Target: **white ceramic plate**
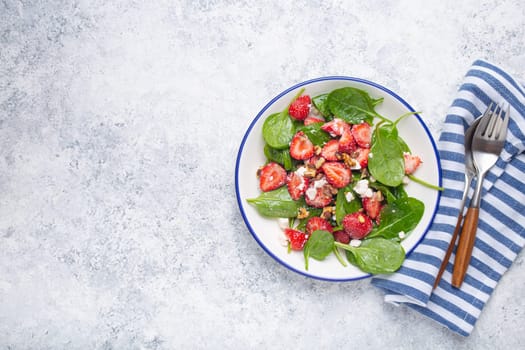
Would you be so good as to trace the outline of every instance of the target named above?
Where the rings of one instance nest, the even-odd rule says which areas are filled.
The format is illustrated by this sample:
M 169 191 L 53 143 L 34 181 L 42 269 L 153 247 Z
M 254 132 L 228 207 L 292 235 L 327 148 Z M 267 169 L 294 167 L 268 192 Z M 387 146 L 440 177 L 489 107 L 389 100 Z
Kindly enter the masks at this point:
M 301 88 L 305 89 L 304 94 L 308 94 L 312 97 L 343 87 L 350 86 L 365 90 L 373 98 L 383 97 L 384 101 L 375 108 L 378 113 L 392 120 L 414 109 L 400 97 L 393 92 L 373 82 L 351 77 L 333 76 L 310 80 L 296 85 L 282 92 L 268 103 L 257 115 L 250 125 L 242 140 L 237 158 L 235 178 L 237 201 L 244 220 L 253 237 L 267 253 L 284 266 L 300 274 L 317 279 L 332 281 L 349 281 L 371 276 L 350 265 L 343 267 L 332 253 L 324 262 L 310 259 L 308 272 L 304 267 L 304 258 L 302 252 L 294 252 L 288 253 L 286 248 L 281 245 L 278 238 L 281 230 L 276 219 L 261 216 L 254 207 L 247 203 L 246 199 L 257 197 L 260 193 L 256 170 L 267 161 L 263 153 L 264 141 L 262 135 L 262 126 L 265 120 L 270 114 L 282 111 Z M 441 170 L 438 152 L 429 130 L 418 115 L 413 115 L 402 120 L 398 125 L 399 133 L 407 143 L 413 153 L 419 155 L 423 160 L 423 164 L 414 175 L 432 184 L 441 185 Z M 440 198 L 440 193 L 411 181 L 406 187 L 408 194 L 424 202 L 425 212 L 417 227 L 401 243 L 408 255 L 423 238 L 434 218 Z

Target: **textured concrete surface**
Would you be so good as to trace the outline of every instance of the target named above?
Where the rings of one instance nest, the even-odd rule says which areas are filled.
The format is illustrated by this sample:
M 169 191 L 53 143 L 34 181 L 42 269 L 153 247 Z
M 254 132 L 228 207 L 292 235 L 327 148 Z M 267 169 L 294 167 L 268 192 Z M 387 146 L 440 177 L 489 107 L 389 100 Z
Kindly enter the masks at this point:
M 282 268 L 257 245 L 242 222 L 235 198 L 234 181 L 235 158 L 242 137 L 251 120 L 270 98 L 299 81 L 324 75 L 350 75 L 376 81 L 397 92 L 419 110 L 436 138 L 458 85 L 472 60 L 486 58 L 525 79 L 525 11 L 521 1 L 349 1 L 308 1 L 291 5 L 278 1 L 22 1 L 0 1 L 0 349 L 167 349 L 240 348 L 483 349 L 524 348 L 525 288 L 524 254 L 520 255 L 498 287 L 469 339 L 457 336 L 408 308 L 385 305 L 381 292 L 371 287 L 368 280 L 349 283 L 330 283 L 307 279 Z

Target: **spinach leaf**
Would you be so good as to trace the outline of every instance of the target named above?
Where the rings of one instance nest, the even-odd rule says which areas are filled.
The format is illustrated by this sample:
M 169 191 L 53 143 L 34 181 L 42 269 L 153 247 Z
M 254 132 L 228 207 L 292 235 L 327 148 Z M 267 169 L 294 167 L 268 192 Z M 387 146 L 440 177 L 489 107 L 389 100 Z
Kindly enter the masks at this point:
M 331 113 L 327 103 L 328 93 L 313 97 L 312 99 L 312 103 L 321 114 L 328 121 L 332 119 L 332 113 Z
M 347 257 L 350 263 L 355 265 L 365 272 L 375 274 L 391 273 L 397 271 L 402 264 L 405 258 L 405 251 L 399 242 L 382 238 L 364 239 L 359 247 L 354 247 L 346 244 L 342 244 L 338 242 L 334 243 L 337 247 L 344 248 L 347 252 Z
M 382 237 L 386 239 L 399 239 L 399 232 L 409 233 L 411 231 L 416 227 L 424 213 L 424 203 L 417 199 L 412 197 L 403 197 L 395 201 L 386 205 L 381 212 L 381 220 L 379 226 L 375 227 L 367 237 Z
M 323 230 L 315 230 L 312 234 L 308 239 L 304 247 L 303 251 L 305 259 L 305 269 L 308 270 L 308 261 L 310 257 L 320 261 L 325 259 L 334 249 L 334 240 L 333 236 L 330 232 Z
M 288 218 L 297 216 L 298 210 L 301 205 L 300 201 L 294 201 L 290 196 L 286 186 L 284 186 L 275 190 L 261 193 L 257 198 L 247 199 L 247 202 L 255 206 L 259 213 L 264 216 L 269 217 Z
M 394 187 L 401 184 L 405 175 L 404 166 L 404 161 L 402 145 L 400 144 L 397 129 L 389 124 L 385 125 L 379 124 L 375 129 L 373 136 L 368 162 L 368 168 L 372 176 L 378 181 L 388 186 Z
M 297 131 L 303 131 L 314 145 L 322 146 L 331 139 L 330 134 L 325 131 L 321 129 L 322 123 L 314 123 L 309 125 L 299 127 Z
M 266 144 L 264 148 L 264 153 L 268 160 L 276 162 L 282 165 L 288 171 L 292 170 L 293 165 L 293 161 L 291 157 L 289 152 L 289 148 L 283 149 L 276 149 L 267 144 Z
M 341 225 L 343 219 L 345 215 L 358 211 L 362 206 L 361 201 L 356 193 L 352 190 L 351 185 L 343 188 L 339 189 L 336 197 L 335 208 L 336 221 L 338 225 Z M 346 192 L 351 192 L 354 198 L 349 202 L 347 201 L 346 196 Z
M 344 87 L 330 92 L 326 102 L 331 113 L 351 124 L 358 124 L 365 121 L 372 125 L 374 116 L 378 116 L 374 109 L 376 105 L 382 102 L 383 98 L 377 99 L 372 99 L 366 91 L 350 87 Z
M 267 117 L 263 124 L 262 133 L 265 142 L 273 148 L 278 149 L 285 149 L 287 148 L 295 133 L 295 126 L 292 120 L 289 116 L 287 110 L 282 112 L 273 114 Z

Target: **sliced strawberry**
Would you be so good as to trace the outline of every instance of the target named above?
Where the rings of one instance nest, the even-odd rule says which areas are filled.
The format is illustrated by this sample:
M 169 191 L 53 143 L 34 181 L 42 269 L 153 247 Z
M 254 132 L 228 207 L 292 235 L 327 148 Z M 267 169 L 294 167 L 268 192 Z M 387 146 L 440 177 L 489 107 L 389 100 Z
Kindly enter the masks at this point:
M 314 231 L 319 230 L 323 230 L 331 232 L 333 232 L 333 228 L 327 220 L 323 218 L 319 217 L 313 217 L 308 220 L 308 221 L 306 225 L 306 234 L 311 235 Z
M 301 175 L 296 172 L 290 172 L 287 176 L 286 182 L 289 193 L 292 199 L 296 200 L 300 199 L 305 192 L 307 188 L 309 183 L 309 179 Z
M 294 159 L 301 160 L 306 160 L 314 155 L 314 145 L 305 134 L 301 130 L 294 135 L 290 144 L 290 154 Z
M 325 175 L 328 182 L 333 186 L 337 188 L 341 188 L 346 186 L 350 183 L 352 176 L 351 171 L 344 163 L 336 162 L 325 162 L 321 168 Z
M 344 132 L 349 131 L 351 131 L 350 125 L 343 120 L 339 118 L 334 118 L 334 119 L 324 124 L 321 128 L 323 130 L 327 132 L 334 137 L 337 136 L 342 136 Z
M 421 158 L 419 156 L 410 154 L 405 152 L 404 154 L 405 174 L 411 174 L 415 172 L 422 162 Z
M 371 218 L 361 212 L 353 212 L 355 213 L 348 214 L 344 217 L 342 222 L 344 230 L 352 239 L 361 239 L 367 236 L 371 232 L 373 225 Z
M 343 230 L 341 230 L 333 232 L 333 234 L 335 241 L 345 244 L 347 244 L 349 243 L 351 239 L 349 235 Z
M 259 181 L 260 189 L 264 192 L 274 190 L 280 187 L 286 183 L 286 170 L 279 164 L 274 162 L 270 162 L 263 167 L 260 171 L 259 176 L 260 176 Z
M 351 131 L 354 138 L 358 146 L 364 148 L 370 148 L 371 140 L 371 127 L 368 123 L 364 122 L 361 122 L 363 123 L 353 125 Z
M 370 149 L 368 148 L 358 148 L 354 153 L 356 154 L 356 158 L 355 158 L 361 167 L 362 168 L 366 168 L 368 164 L 368 159 L 370 151 Z
M 310 206 L 317 208 L 323 208 L 327 206 L 331 203 L 333 199 L 333 195 L 330 186 L 324 177 L 320 179 L 315 181 L 311 181 L 308 188 L 305 193 L 305 197 L 306 203 Z
M 320 155 L 328 161 L 337 161 L 338 159 L 336 155 L 339 150 L 339 141 L 334 139 L 328 141 L 323 147 Z
M 357 144 L 351 131 L 347 130 L 348 131 L 344 131 L 339 140 L 339 151 L 341 152 L 350 153 L 357 149 Z
M 367 215 L 372 219 L 376 219 L 379 215 L 380 212 L 382 208 L 382 197 L 381 192 L 378 191 L 374 192 L 374 193 L 372 197 L 363 197 L 362 200 L 363 207 Z
M 325 120 L 319 117 L 309 115 L 304 121 L 304 124 L 305 126 L 316 123 L 323 123 L 324 121 Z
M 297 230 L 289 228 L 285 228 L 284 233 L 288 239 L 289 240 L 291 249 L 299 251 L 302 250 L 305 244 L 308 239 L 308 237 L 304 232 Z
M 307 117 L 310 111 L 311 101 L 311 99 L 309 95 L 303 95 L 299 97 L 294 101 L 293 101 L 288 110 L 290 117 L 297 120 L 305 120 Z

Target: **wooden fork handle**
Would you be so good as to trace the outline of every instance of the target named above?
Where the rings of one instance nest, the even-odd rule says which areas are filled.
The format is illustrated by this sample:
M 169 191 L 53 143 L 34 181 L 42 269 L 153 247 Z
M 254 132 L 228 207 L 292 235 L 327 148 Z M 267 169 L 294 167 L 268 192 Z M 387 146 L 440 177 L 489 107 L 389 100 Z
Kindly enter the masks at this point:
M 462 231 L 460 235 L 458 246 L 454 263 L 454 267 L 452 277 L 452 285 L 457 288 L 460 288 L 466 274 L 470 261 L 475 240 L 478 225 L 479 211 L 479 207 L 470 207 L 466 214 Z
M 458 216 L 456 225 L 450 242 L 444 257 L 433 286 L 433 289 L 437 288 L 438 285 L 445 270 L 453 250 L 456 245 L 457 238 L 460 230 L 463 219 L 463 214 L 461 210 Z

